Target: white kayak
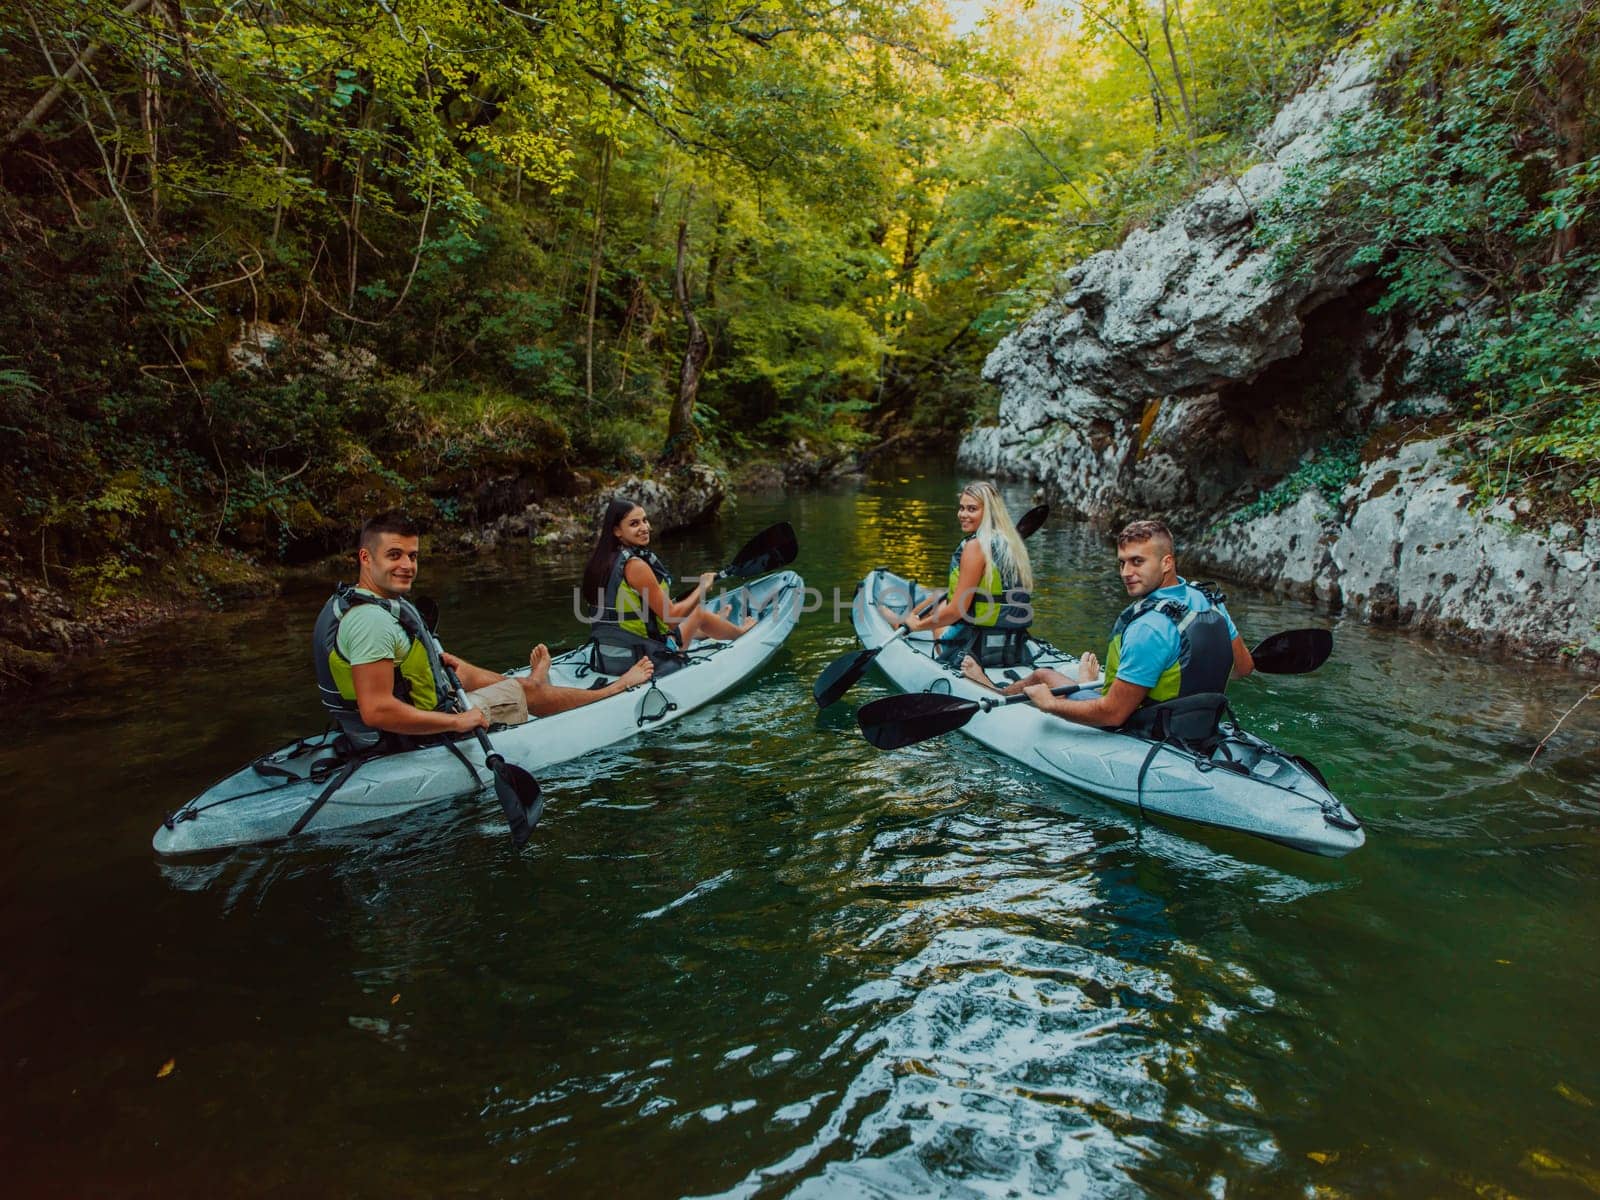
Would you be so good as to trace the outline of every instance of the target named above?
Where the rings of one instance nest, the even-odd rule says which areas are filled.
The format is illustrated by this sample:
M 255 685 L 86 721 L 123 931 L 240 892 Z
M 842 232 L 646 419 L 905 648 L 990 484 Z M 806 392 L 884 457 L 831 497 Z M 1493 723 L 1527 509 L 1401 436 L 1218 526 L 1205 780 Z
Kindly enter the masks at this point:
M 1364 830 L 1306 761 L 1282 751 L 1226 720 L 1221 726 L 1222 740 L 1207 754 L 1198 754 L 1178 744 L 1068 722 L 1023 702 L 976 711 L 960 731 L 1030 768 L 1083 791 L 1148 812 L 1241 831 L 1321 856 L 1340 857 L 1365 844 Z M 852 609 L 854 628 L 866 649 L 881 649 L 875 662 L 902 691 L 937 693 L 980 702 L 995 696 L 936 659 L 928 633 L 895 637 L 878 604 L 897 612 L 929 595 L 918 585 L 881 568 L 869 574 L 857 590 Z M 1043 642 L 1029 641 L 1035 667 L 1051 667 L 1074 679 L 1078 661 Z M 997 685 L 1017 679 L 1028 667 L 989 670 Z
M 751 678 L 776 654 L 799 621 L 804 581 L 792 571 L 782 571 L 721 594 L 706 605 L 736 620 L 755 612 L 759 623 L 734 642 L 699 641 L 689 650 L 685 664 L 641 686 L 579 708 L 492 731 L 491 744 L 505 759 L 534 773 L 681 718 Z M 177 856 L 284 839 L 337 774 L 332 730 L 295 742 L 254 761 L 212 786 L 169 816 L 156 831 L 151 844 L 159 855 Z M 302 831 L 319 832 L 392 818 L 425 805 L 472 797 L 494 786 L 478 740 L 470 738 L 366 759 L 333 791 Z M 557 685 L 587 688 L 612 682 L 590 668 L 588 643 L 553 659 L 550 679 Z M 507 674 L 527 674 L 527 666 Z

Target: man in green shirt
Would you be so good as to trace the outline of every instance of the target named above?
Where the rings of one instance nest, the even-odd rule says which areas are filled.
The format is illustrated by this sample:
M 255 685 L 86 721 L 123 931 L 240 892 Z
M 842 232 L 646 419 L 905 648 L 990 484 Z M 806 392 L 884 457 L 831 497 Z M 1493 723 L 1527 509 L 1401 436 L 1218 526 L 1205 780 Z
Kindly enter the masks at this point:
M 322 701 L 357 747 L 372 746 L 384 733 L 412 737 L 464 733 L 493 723 L 515 724 L 600 700 L 648 680 L 654 668 L 647 657 L 606 687 L 590 690 L 554 686 L 549 682 L 550 654 L 542 644 L 533 648 L 528 676 L 508 677 L 476 666 L 440 649 L 408 598 L 418 570 L 420 532 L 413 522 L 399 514 L 384 514 L 363 525 L 358 553 L 359 579 L 354 588 L 342 585 L 323 607 L 313 637 L 313 655 Z M 444 668 L 453 669 L 467 693 L 465 709 L 461 712 Z

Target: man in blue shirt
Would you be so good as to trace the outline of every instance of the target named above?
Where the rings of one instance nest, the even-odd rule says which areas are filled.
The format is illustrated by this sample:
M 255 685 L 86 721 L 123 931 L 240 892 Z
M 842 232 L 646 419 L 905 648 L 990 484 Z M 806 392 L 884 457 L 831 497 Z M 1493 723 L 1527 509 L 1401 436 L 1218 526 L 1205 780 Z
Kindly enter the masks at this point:
M 1078 723 L 1111 728 L 1123 726 L 1139 707 L 1201 692 L 1222 692 L 1230 675 L 1243 678 L 1255 668 L 1251 656 L 1219 597 L 1188 583 L 1177 575 L 1171 531 L 1162 521 L 1133 521 L 1117 535 L 1119 571 L 1131 603 L 1117 619 L 1108 648 L 1104 683 L 1069 697 L 1053 696 L 1050 689 L 1071 683 L 1092 684 L 1100 679 L 1100 663 L 1092 652 L 1081 656 L 1077 681 L 1049 669 L 1040 670 L 1004 690 L 1008 693 L 1024 691 L 1037 707 Z M 963 665 L 964 674 L 976 681 L 992 686 L 970 658 Z

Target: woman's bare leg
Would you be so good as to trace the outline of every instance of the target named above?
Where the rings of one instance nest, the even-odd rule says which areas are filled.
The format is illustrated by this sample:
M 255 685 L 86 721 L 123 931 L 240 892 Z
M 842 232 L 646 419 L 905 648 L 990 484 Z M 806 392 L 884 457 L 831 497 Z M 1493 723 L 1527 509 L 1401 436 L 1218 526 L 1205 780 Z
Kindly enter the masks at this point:
M 757 623 L 757 617 L 749 616 L 742 625 L 736 625 L 711 610 L 702 607 L 695 609 L 682 620 L 677 629 L 680 646 L 686 649 L 695 638 L 703 637 L 721 640 L 734 640 Z
M 1019 694 L 1028 687 L 1037 684 L 1044 684 L 1052 688 L 1075 682 L 1062 673 L 1049 668 L 1036 669 L 1020 680 L 1000 688 L 991 681 L 973 656 L 967 655 L 961 662 L 962 675 L 973 682 L 1005 695 Z

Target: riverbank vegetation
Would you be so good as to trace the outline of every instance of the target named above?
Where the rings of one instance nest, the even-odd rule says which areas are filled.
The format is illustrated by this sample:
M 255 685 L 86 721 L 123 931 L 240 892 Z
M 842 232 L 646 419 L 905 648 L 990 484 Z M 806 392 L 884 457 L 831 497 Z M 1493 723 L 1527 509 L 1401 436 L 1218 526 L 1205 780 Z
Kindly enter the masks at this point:
M 0 574 L 45 581 L 90 604 L 142 588 L 194 588 L 247 562 L 309 559 L 341 546 L 363 511 L 399 504 L 439 524 L 483 521 L 528 498 L 581 492 L 588 478 L 696 458 L 730 469 L 762 455 L 841 454 L 865 445 L 946 443 L 990 400 L 977 372 L 995 340 L 1049 296 L 1061 269 L 1155 218 L 1197 185 L 1248 163 L 1252 136 L 1335 48 L 1363 35 L 1379 6 L 1366 0 L 1069 0 L 956 7 L 902 0 L 267 0 L 249 5 L 143 0 L 18 0 L 0 18 Z M 1442 303 L 1452 260 L 1501 304 L 1479 359 L 1461 366 L 1464 392 L 1518 462 L 1593 463 L 1592 330 L 1570 314 L 1594 267 L 1582 236 L 1593 196 L 1592 3 L 1458 0 L 1392 10 L 1398 114 L 1348 132 L 1349 151 L 1272 218 L 1286 245 L 1336 196 L 1356 249 L 1384 265 L 1394 303 Z
M 1369 36 L 1373 54 L 1386 64 L 1387 89 L 1381 106 L 1349 116 L 1329 131 L 1327 157 L 1310 169 L 1298 171 L 1264 214 L 1262 236 L 1277 243 L 1287 270 L 1305 262 L 1304 248 L 1318 244 L 1376 270 L 1385 287 L 1377 312 L 1397 311 L 1441 333 L 1426 347 L 1436 387 L 1456 405 L 1457 446 L 1482 498 L 1525 494 L 1581 518 L 1600 510 L 1600 252 L 1594 238 L 1600 204 L 1600 4 L 1590 0 L 1445 0 L 1396 6 L 1378 21 Z

